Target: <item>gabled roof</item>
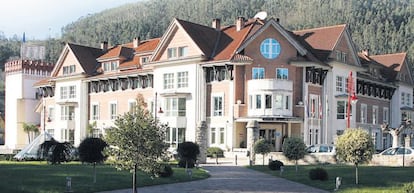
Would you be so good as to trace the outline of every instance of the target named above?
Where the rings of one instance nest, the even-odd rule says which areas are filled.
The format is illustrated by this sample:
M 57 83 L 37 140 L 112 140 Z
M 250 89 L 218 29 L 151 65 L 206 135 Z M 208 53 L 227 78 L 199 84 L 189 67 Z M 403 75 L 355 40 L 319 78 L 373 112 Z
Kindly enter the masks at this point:
M 373 55 L 369 57 L 371 58 L 387 67 L 391 67 L 396 71 L 400 71 L 402 66 L 403 65 L 406 58 L 406 53 L 397 53 L 393 54 L 377 55 Z
M 153 38 L 155 39 L 151 39 L 145 40 L 140 42 L 139 46 L 136 48 L 134 48 L 136 53 L 143 52 L 154 51 L 160 41 L 161 38 Z M 132 43 L 131 44 L 132 46 Z
M 302 40 L 309 44 L 313 49 L 320 50 L 326 50 L 333 51 L 333 50 L 338 42 L 342 34 L 345 31 L 346 27 L 346 23 L 341 25 L 329 26 L 325 27 L 309 29 L 296 31 L 292 32 L 297 35 L 298 35 L 299 40 Z
M 122 58 L 126 59 L 131 58 L 133 51 L 132 47 L 128 47 L 125 45 L 118 45 L 111 48 L 104 54 L 98 58 L 96 59 L 99 61 L 107 59 L 117 59 Z
M 59 70 L 62 67 L 64 58 L 66 57 L 69 51 L 71 51 L 74 55 L 80 64 L 86 74 L 91 75 L 95 74 L 96 70 L 99 66 L 97 60 L 95 59 L 99 57 L 104 53 L 101 49 L 90 47 L 68 43 L 67 43 L 62 52 L 54 69 L 51 74 L 52 77 L 56 77 Z

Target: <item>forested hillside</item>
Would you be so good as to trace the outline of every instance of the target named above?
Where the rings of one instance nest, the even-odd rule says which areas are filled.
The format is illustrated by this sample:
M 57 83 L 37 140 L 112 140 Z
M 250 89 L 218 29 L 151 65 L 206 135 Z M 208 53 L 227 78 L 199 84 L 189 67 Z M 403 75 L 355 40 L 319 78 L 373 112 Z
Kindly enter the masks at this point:
M 62 47 L 62 42 L 71 42 L 93 46 L 98 46 L 104 39 L 113 45 L 132 41 L 133 38 L 139 36 L 144 39 L 161 36 L 174 17 L 210 26 L 213 18 L 221 18 L 223 25 L 233 24 L 236 18 L 240 16 L 247 18 L 253 17 L 258 11 L 266 11 L 269 17 L 279 18 L 282 25 L 289 30 L 295 30 L 347 23 L 350 27 L 353 39 L 357 45 L 357 50 L 370 49 L 372 54 L 380 54 L 400 52 L 408 52 L 412 60 L 414 53 L 414 0 L 282 0 L 149 0 L 130 4 L 91 15 L 86 16 L 62 28 L 62 39 L 49 40 L 47 58 L 55 62 Z

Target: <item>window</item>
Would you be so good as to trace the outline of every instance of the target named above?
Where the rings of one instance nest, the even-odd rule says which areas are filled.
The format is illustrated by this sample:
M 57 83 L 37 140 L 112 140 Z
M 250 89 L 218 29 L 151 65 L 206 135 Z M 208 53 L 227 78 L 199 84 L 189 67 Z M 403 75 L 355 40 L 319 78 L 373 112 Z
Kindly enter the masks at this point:
M 76 98 L 76 86 L 69 86 L 69 98 Z
M 173 48 L 168 48 L 167 53 L 167 55 L 168 59 L 173 58 L 177 58 L 177 48 L 175 47 Z
M 252 71 L 252 79 L 264 79 L 264 68 L 253 68 Z
M 145 57 L 141 57 L 141 64 L 145 64 L 149 62 L 149 57 L 147 56 Z
M 261 43 L 260 47 L 260 51 L 263 57 L 264 57 L 267 59 L 274 59 L 278 57 L 281 51 L 281 47 L 279 42 L 276 40 L 272 38 L 267 38 Z
M 337 119 L 345 119 L 345 117 L 347 109 L 347 103 L 344 101 L 337 101 Z
M 93 104 L 92 107 L 92 120 L 98 120 L 99 118 L 99 105 L 97 104 Z
M 291 96 L 287 95 L 285 97 L 286 101 L 285 99 L 285 108 L 286 110 L 290 109 L 290 97 Z
M 211 128 L 210 141 L 211 144 L 215 144 L 216 142 L 216 128 Z
M 347 59 L 347 54 L 344 52 L 337 50 L 336 53 L 336 60 L 341 62 L 346 63 Z
M 406 106 L 410 106 L 411 102 L 411 94 L 407 93 L 406 94 L 406 100 L 405 104 Z
M 75 110 L 74 106 L 61 106 L 61 120 L 74 120 L 74 117 L 75 113 L 74 115 Z
M 363 123 L 367 123 L 367 105 L 365 104 L 361 104 L 361 109 L 360 122 Z
M 261 95 L 256 95 L 256 109 L 261 109 Z
M 378 124 L 378 106 L 373 106 L 372 115 L 372 124 Z
M 177 75 L 177 88 L 187 88 L 188 86 L 188 73 L 187 71 L 185 72 L 178 72 Z
M 174 74 L 172 73 L 167 73 L 163 75 L 164 77 L 164 89 L 170 89 L 174 88 Z
M 68 66 L 63 66 L 63 75 L 67 75 L 75 73 L 76 69 L 76 65 L 70 65 Z
M 128 103 L 128 112 L 133 113 L 135 113 L 136 112 L 137 102 L 136 100 L 129 100 Z
M 249 95 L 249 109 L 252 109 L 253 107 L 253 96 L 251 95 Z
M 276 94 L 275 97 L 275 108 L 278 109 L 283 109 L 283 95 L 279 94 Z
M 383 109 L 383 123 L 389 123 L 389 109 L 385 107 Z
M 110 103 L 110 119 L 113 120 L 117 118 L 117 104 L 115 103 Z
M 220 135 L 219 136 L 220 144 L 224 144 L 225 140 L 225 129 L 224 128 L 220 128 Z
M 116 71 L 118 67 L 118 62 L 117 61 L 113 61 L 112 60 L 111 65 L 110 71 Z
M 68 97 L 68 88 L 66 87 L 60 87 L 60 98 L 63 99 L 67 99 Z
M 276 79 L 283 80 L 288 80 L 288 69 L 286 68 L 277 68 L 276 71 Z
M 50 122 L 54 120 L 54 107 L 49 107 L 48 113 L 48 117 L 47 121 Z
M 344 78 L 340 76 L 336 76 L 336 91 L 339 92 L 344 92 Z
M 168 128 L 166 131 L 166 137 L 165 139 L 166 143 L 170 144 L 171 147 L 175 147 L 176 148 L 179 143 L 185 142 L 185 128 Z
M 74 129 L 61 129 L 61 140 L 63 141 L 70 142 L 72 145 L 74 142 Z
M 223 97 L 221 96 L 214 96 L 213 99 L 213 116 L 223 116 Z
M 405 98 L 405 94 L 403 91 L 401 94 L 401 105 L 404 105 L 406 99 Z
M 267 109 L 271 109 L 272 107 L 272 95 L 265 95 L 265 108 Z
M 166 99 L 165 105 L 166 103 L 165 115 L 168 116 L 186 116 L 186 99 L 184 98 L 166 98 L 165 101 Z
M 188 47 L 184 46 L 186 47 L 179 47 L 178 50 L 178 57 L 184 57 L 188 55 Z

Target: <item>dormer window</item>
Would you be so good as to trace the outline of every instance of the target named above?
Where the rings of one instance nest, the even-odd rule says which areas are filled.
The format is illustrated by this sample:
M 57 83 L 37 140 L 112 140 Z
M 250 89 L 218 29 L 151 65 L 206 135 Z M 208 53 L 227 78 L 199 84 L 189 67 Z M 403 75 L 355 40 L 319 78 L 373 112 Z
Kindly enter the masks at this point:
M 103 69 L 105 72 L 112 71 L 116 71 L 118 67 L 118 63 L 117 61 L 114 61 L 110 62 L 104 62 L 103 65 Z
M 145 64 L 149 62 L 149 57 L 148 56 L 146 57 L 141 57 L 141 64 Z
M 346 63 L 347 61 L 347 54 L 344 52 L 342 52 L 338 50 L 336 52 L 336 60 L 341 62 Z

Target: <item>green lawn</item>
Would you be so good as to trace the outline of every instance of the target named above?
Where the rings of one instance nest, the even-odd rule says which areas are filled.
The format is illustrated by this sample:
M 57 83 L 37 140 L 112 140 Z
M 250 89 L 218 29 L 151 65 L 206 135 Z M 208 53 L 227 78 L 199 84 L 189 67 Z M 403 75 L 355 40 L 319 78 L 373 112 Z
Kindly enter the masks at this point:
M 72 190 L 75 192 L 93 192 L 120 189 L 131 188 L 132 184 L 132 174 L 127 171 L 120 171 L 109 165 L 101 165 L 97 166 L 97 183 L 93 185 L 93 167 L 90 165 L 85 165 L 75 162 L 58 165 L 49 165 L 44 162 L 12 162 L 0 161 L 0 192 L 5 193 L 61 193 L 66 191 L 66 177 L 69 176 L 72 178 Z M 172 177 L 166 178 L 151 178 L 143 173 L 139 173 L 138 180 L 138 186 L 146 186 L 158 184 L 172 183 L 202 179 L 209 177 L 208 173 L 201 169 L 193 169 L 193 176 L 191 180 L 183 168 L 174 168 L 174 173 Z
M 344 165 L 325 165 L 311 166 L 300 165 L 298 168 L 298 173 L 295 172 L 295 166 L 285 166 L 285 170 L 281 176 L 279 171 L 272 171 L 266 166 L 254 166 L 249 168 L 276 176 L 281 177 L 304 184 L 332 192 L 335 188 L 335 179 L 337 176 L 342 177 L 342 185 L 339 192 L 344 193 L 378 193 L 382 192 L 387 193 L 391 192 L 402 193 L 401 189 L 404 184 L 405 183 L 414 181 L 414 167 L 391 167 L 369 166 L 359 166 L 359 185 L 355 185 L 355 167 Z M 317 167 L 322 167 L 328 172 L 329 180 L 325 181 L 314 181 L 309 179 L 309 170 Z

